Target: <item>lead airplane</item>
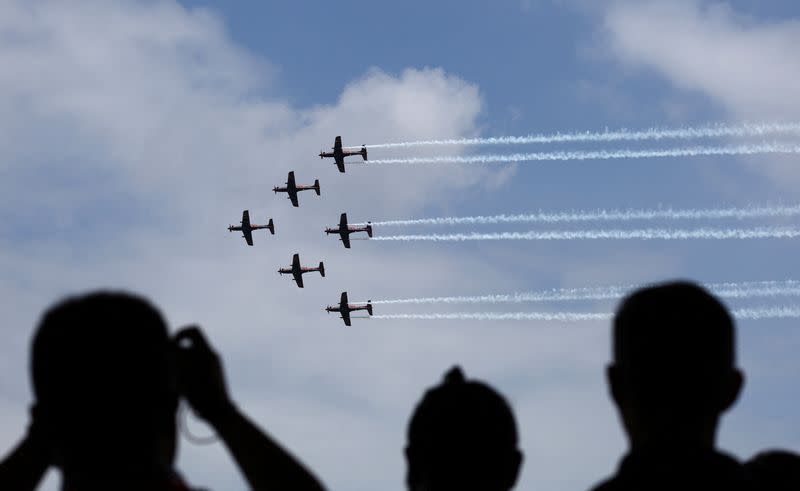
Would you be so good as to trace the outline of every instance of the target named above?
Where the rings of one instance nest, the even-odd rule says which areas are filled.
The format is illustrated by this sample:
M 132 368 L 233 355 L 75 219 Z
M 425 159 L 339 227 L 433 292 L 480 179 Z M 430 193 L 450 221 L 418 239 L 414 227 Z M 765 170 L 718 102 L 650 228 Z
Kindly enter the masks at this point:
M 360 232 L 367 232 L 369 237 L 373 237 L 373 231 L 371 222 L 367 222 L 367 225 L 362 227 L 348 225 L 347 213 L 341 213 L 340 222 L 338 228 L 325 228 L 325 234 L 340 234 L 340 239 L 343 243 L 344 247 L 349 249 L 351 247 L 350 236 L 351 233 Z
M 300 289 L 304 287 L 302 275 L 309 272 L 320 272 L 321 277 L 325 277 L 324 263 L 320 262 L 318 267 L 302 267 L 301 264 L 299 254 L 294 254 L 291 268 L 280 268 L 278 271 L 281 275 L 286 274 L 292 274 L 297 285 Z
M 346 326 L 351 326 L 351 321 L 350 312 L 361 310 L 366 310 L 371 317 L 373 314 L 373 309 L 370 299 L 366 304 L 360 305 L 352 305 L 348 303 L 348 299 L 347 292 L 343 292 L 341 295 L 341 299 L 338 307 L 334 306 L 327 306 L 325 310 L 329 313 L 332 312 L 339 312 L 343 321 Z
M 332 147 L 332 152 L 321 151 L 319 155 L 322 158 L 334 158 L 335 164 L 338 168 L 339 172 L 344 173 L 345 171 L 345 165 L 344 158 L 348 156 L 361 155 L 364 161 L 368 160 L 367 157 L 367 149 L 363 144 L 360 150 L 343 150 L 341 136 L 336 136 L 335 139 L 334 147 Z
M 315 180 L 314 185 L 296 185 L 294 171 L 290 171 L 287 180 L 285 187 L 274 187 L 273 190 L 276 194 L 279 192 L 286 192 L 294 207 L 299 207 L 297 192 L 301 191 L 308 190 L 314 190 L 319 197 L 320 193 L 320 187 L 319 180 Z
M 253 225 L 250 223 L 249 210 L 243 210 L 242 219 L 239 226 L 229 225 L 228 230 L 230 232 L 237 231 L 241 231 L 249 247 L 253 245 L 252 233 L 253 230 L 266 229 L 270 230 L 271 234 L 275 234 L 274 224 L 272 219 L 269 219 L 268 225 Z

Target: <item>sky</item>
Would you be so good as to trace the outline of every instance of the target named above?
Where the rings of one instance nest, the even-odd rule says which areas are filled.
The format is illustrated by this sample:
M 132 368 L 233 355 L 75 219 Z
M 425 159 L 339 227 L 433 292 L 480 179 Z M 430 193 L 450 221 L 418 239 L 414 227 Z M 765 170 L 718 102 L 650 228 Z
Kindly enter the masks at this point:
M 698 208 L 798 203 L 800 174 L 793 156 L 705 157 L 686 159 L 520 163 L 495 165 L 351 166 L 345 175 L 315 155 L 338 135 L 352 145 L 410 140 L 765 121 L 797 121 L 800 113 L 799 6 L 794 2 L 668 0 L 612 1 L 556 0 L 376 3 L 363 1 L 322 2 L 88 1 L 80 2 L 1 0 L 0 5 L 0 221 L 0 315 L 0 449 L 11 448 L 24 432 L 31 398 L 27 370 L 28 342 L 41 312 L 62 296 L 98 288 L 128 289 L 150 296 L 174 328 L 200 323 L 223 358 L 232 394 L 244 411 L 310 466 L 331 490 L 404 489 L 403 448 L 407 421 L 416 402 L 455 363 L 471 377 L 489 382 L 509 399 L 517 417 L 525 463 L 517 489 L 584 490 L 613 472 L 627 445 L 605 386 L 603 372 L 609 358 L 609 322 L 355 320 L 349 329 L 322 309 L 348 290 L 352 300 L 504 293 L 555 288 L 634 284 L 676 278 L 728 282 L 798 279 L 794 240 L 405 243 L 356 241 L 350 251 L 321 232 L 346 211 L 352 221 L 615 208 Z M 795 319 L 739 321 L 739 363 L 748 376 L 744 393 L 722 423 L 719 446 L 744 459 L 768 446 L 800 450 L 794 377 L 800 367 Z M 183 440 L 177 465 L 192 484 L 222 491 L 246 489 L 222 446 L 197 447 Z M 293 169 L 302 184 L 321 179 L 322 196 L 302 192 L 298 209 L 271 192 Z M 294 252 L 310 265 L 324 259 L 327 277 L 306 277 L 303 291 L 275 271 L 288 265 Z M 256 232 L 254 248 L 226 230 L 247 208 L 256 224 L 274 218 L 276 236 Z M 520 150 L 501 146 L 482 150 L 458 147 L 370 150 L 370 158 Z M 614 301 L 488 307 L 484 310 L 611 311 Z M 375 306 L 376 313 L 479 311 L 482 306 Z M 728 222 L 733 225 L 792 225 L 792 219 Z M 531 230 L 539 225 L 483 227 L 477 231 Z M 52 471 L 42 489 L 58 489 L 58 475 Z M 733 307 L 761 305 L 753 300 L 730 303 Z M 597 144 L 547 147 L 597 149 Z M 407 231 L 376 229 L 376 235 Z M 209 431 L 193 420 L 195 432 Z

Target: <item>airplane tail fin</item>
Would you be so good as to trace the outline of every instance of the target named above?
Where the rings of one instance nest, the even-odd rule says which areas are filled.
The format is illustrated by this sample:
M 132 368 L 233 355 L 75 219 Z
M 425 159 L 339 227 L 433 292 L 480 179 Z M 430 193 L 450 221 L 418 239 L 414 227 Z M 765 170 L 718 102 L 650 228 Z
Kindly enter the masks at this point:
M 273 219 L 270 218 L 268 223 L 267 227 L 270 231 L 273 236 L 275 234 L 275 230 L 274 226 Z
M 360 152 L 362 157 L 364 161 L 366 161 L 368 160 L 367 155 L 367 149 L 366 147 L 362 147 L 361 152 Z
M 372 238 L 373 236 L 373 229 L 371 224 L 369 224 L 366 226 L 366 230 L 367 232 L 369 237 Z
M 366 307 L 369 314 L 371 317 L 373 314 L 373 307 L 370 300 L 368 302 Z
M 321 262 L 319 264 L 319 270 L 321 277 L 325 277 L 325 271 L 324 264 L 325 263 Z
M 320 196 L 320 184 L 318 179 L 316 179 L 314 185 L 314 189 L 317 195 Z

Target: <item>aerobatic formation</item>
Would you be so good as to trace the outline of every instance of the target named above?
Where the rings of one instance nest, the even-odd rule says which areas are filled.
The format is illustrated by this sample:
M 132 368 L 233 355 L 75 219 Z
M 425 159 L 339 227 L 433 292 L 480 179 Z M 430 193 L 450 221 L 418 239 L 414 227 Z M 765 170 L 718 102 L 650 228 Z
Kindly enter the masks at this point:
M 487 216 L 408 218 L 349 223 L 347 213 L 341 213 L 338 226 L 324 228 L 325 235 L 337 234 L 345 249 L 351 249 L 351 240 L 451 242 L 457 241 L 538 240 L 681 240 L 712 239 L 722 240 L 789 239 L 800 237 L 800 229 L 788 226 L 742 226 L 739 222 L 745 220 L 788 219 L 800 216 L 800 204 L 698 209 L 612 209 L 519 213 Z M 387 165 L 466 164 L 470 165 L 544 161 L 555 162 L 641 158 L 673 158 L 712 155 L 800 154 L 800 123 L 745 123 L 737 125 L 723 124 L 671 129 L 622 130 L 599 132 L 540 134 L 518 136 L 409 141 L 368 145 L 375 148 L 398 149 L 411 147 L 505 145 L 570 143 L 661 142 L 722 138 L 735 139 L 783 137 L 783 141 L 742 141 L 724 145 L 708 144 L 654 148 L 609 148 L 506 153 L 381 159 L 368 161 L 367 146 L 344 147 L 341 136 L 336 136 L 331 151 L 322 151 L 317 155 L 322 159 L 330 157 L 340 173 L 345 173 L 347 164 Z M 569 321 L 607 319 L 608 313 L 563 311 L 531 312 L 457 312 L 385 314 L 373 316 L 373 301 L 350 303 L 347 292 L 343 292 L 337 305 L 324 307 L 325 312 L 337 312 L 346 326 L 352 326 L 353 312 L 362 310 L 372 319 L 461 320 L 542 320 Z M 375 304 L 389 305 L 402 304 L 517 303 L 612 299 L 620 297 L 632 287 L 591 287 L 508 294 L 485 293 L 474 296 L 453 296 L 376 300 Z M 582 230 L 526 230 L 519 232 L 494 232 L 422 233 L 374 236 L 372 227 L 482 226 L 500 224 L 530 223 L 545 226 L 561 223 L 582 223 L 595 222 L 595 228 Z M 735 299 L 800 296 L 800 282 L 793 280 L 708 284 L 715 293 Z M 737 220 L 736 226 L 695 227 L 690 229 L 655 226 L 643 228 L 600 228 L 603 223 L 658 222 L 682 221 L 700 221 Z M 800 317 L 800 308 L 793 305 L 769 305 L 735 310 L 739 317 L 752 319 Z M 299 254 L 295 253 L 290 266 L 278 268 L 278 273 L 291 275 L 298 288 L 304 288 L 303 274 L 317 271 L 322 279 L 326 277 L 324 262 L 320 261 L 317 267 L 303 266 Z M 298 193 L 313 189 L 317 196 L 321 195 L 320 180 L 315 178 L 313 185 L 297 185 L 294 171 L 290 171 L 284 186 L 273 187 L 275 193 L 286 193 L 293 207 L 299 207 Z M 265 225 L 251 224 L 248 210 L 243 210 L 240 226 L 230 225 L 227 230 L 241 232 L 248 246 L 253 246 L 253 231 L 267 229 L 274 236 L 275 228 L 272 217 Z M 367 237 L 351 239 L 351 234 L 365 232 Z M 358 155 L 362 160 L 345 160 Z
M 368 221 L 365 225 L 348 225 L 347 213 L 342 213 L 337 227 L 324 229 L 325 235 L 337 234 L 346 249 L 351 249 L 350 235 L 359 232 L 366 232 L 369 238 L 373 237 L 372 226 Z M 273 188 L 274 193 L 286 193 L 293 207 L 299 207 L 298 193 L 302 191 L 313 190 L 317 196 L 321 196 L 320 180 L 316 178 L 313 185 L 297 185 L 294 171 L 290 171 L 284 186 L 277 186 Z M 291 275 L 298 288 L 305 288 L 303 274 L 317 271 L 323 279 L 326 276 L 324 262 L 320 261 L 318 267 L 307 267 L 302 265 L 299 253 L 294 253 L 291 266 L 278 268 L 277 272 L 281 275 L 287 274 Z M 340 173 L 345 173 L 345 158 L 351 156 L 361 156 L 363 160 L 367 161 L 367 149 L 363 145 L 360 150 L 351 150 L 342 146 L 341 136 L 336 136 L 334 145 L 331 152 L 319 152 L 319 158 L 332 158 Z M 372 317 L 373 311 L 371 302 L 362 305 L 348 303 L 347 293 L 343 291 L 339 304 L 335 306 L 326 306 L 325 311 L 338 313 L 346 326 L 351 326 L 351 312 L 365 310 Z M 231 224 L 228 228 L 229 232 L 240 231 L 248 246 L 253 246 L 253 230 L 268 229 L 274 236 L 275 230 L 273 219 L 270 218 L 267 225 L 257 225 L 250 222 L 249 210 L 244 210 L 239 227 Z

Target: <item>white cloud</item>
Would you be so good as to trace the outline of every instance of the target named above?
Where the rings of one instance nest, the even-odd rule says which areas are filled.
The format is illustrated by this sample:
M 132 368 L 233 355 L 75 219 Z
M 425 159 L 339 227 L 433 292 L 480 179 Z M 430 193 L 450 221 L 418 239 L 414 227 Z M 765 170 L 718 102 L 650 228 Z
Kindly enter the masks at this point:
M 795 120 L 800 109 L 800 87 L 796 82 L 800 76 L 800 60 L 796 55 L 796 48 L 800 43 L 800 21 L 794 19 L 766 22 L 736 12 L 727 3 L 692 0 L 663 1 L 648 0 L 644 1 L 618 1 L 611 4 L 605 12 L 605 46 L 613 57 L 629 67 L 644 68 L 665 78 L 678 90 L 701 94 L 715 103 L 734 120 Z M 742 158 L 755 173 L 769 177 L 786 192 L 794 192 L 800 179 L 792 158 L 771 157 L 767 158 Z
M 356 329 L 344 330 L 337 319 L 324 316 L 321 309 L 347 287 L 355 297 L 382 292 L 401 294 L 420 280 L 429 291 L 452 281 L 468 284 L 474 274 L 489 281 L 500 279 L 487 265 L 463 270 L 464 255 L 396 249 L 388 255 L 367 243 L 355 243 L 351 252 L 320 232 L 346 210 L 354 220 L 406 215 L 448 201 L 449 191 L 471 189 L 484 173 L 453 167 L 419 170 L 353 167 L 343 176 L 315 153 L 340 133 L 350 145 L 433 135 L 451 137 L 475 135 L 483 104 L 477 87 L 437 68 L 408 69 L 395 76 L 373 68 L 344 88 L 338 101 L 310 108 L 294 108 L 271 91 L 275 68 L 234 45 L 216 15 L 200 9 L 186 9 L 173 2 L 86 2 L 79 5 L 46 2 L 4 2 L 0 7 L 0 136 L 0 215 L 8 225 L 0 237 L 0 293 L 13 311 L 4 310 L 1 385 L 3 389 L 1 439 L 8 446 L 22 433 L 28 398 L 26 371 L 28 338 L 42 308 L 63 294 L 104 286 L 130 288 L 153 297 L 175 325 L 202 322 L 226 359 L 234 394 L 251 415 L 311 464 L 330 487 L 349 489 L 399 488 L 402 482 L 402 436 L 409 406 L 447 364 L 432 363 L 449 344 L 442 335 L 427 352 L 428 361 L 409 365 L 409 358 L 436 338 L 407 332 L 400 324 L 355 324 Z M 199 448 L 184 445 L 180 464 L 192 481 L 218 489 L 244 489 L 221 447 Z M 297 250 L 309 263 L 324 258 L 329 274 L 327 279 L 310 278 L 304 291 L 275 273 Z M 239 219 L 242 208 L 250 208 L 254 218 L 274 217 L 278 235 L 257 234 L 253 249 L 223 227 Z M 302 183 L 320 177 L 323 197 L 302 194 L 299 210 L 269 191 L 294 169 Z M 374 466 L 355 474 L 347 470 L 357 454 L 379 455 Z M 412 384 L 412 374 L 435 373 Z
M 800 42 L 800 22 L 795 20 L 767 23 L 736 13 L 726 3 L 708 3 L 691 0 L 670 1 L 618 2 L 608 10 L 605 20 L 611 48 L 616 56 L 628 63 L 649 68 L 664 76 L 678 88 L 702 92 L 740 118 L 795 118 L 800 106 L 800 89 L 794 81 L 800 77 L 800 62 L 796 55 L 796 47 Z
M 347 288 L 353 298 L 479 293 L 527 288 L 643 281 L 668 273 L 679 261 L 661 253 L 630 255 L 647 266 L 626 268 L 596 267 L 590 256 L 563 265 L 559 251 L 533 254 L 520 263 L 516 250 L 507 245 L 413 246 L 357 242 L 349 252 L 321 231 L 346 210 L 354 221 L 412 215 L 452 206 L 455 197 L 479 200 L 512 174 L 450 166 L 415 168 L 354 166 L 343 175 L 315 154 L 340 133 L 347 144 L 477 135 L 484 104 L 478 87 L 438 68 L 409 69 L 394 75 L 372 68 L 343 88 L 338 100 L 311 107 L 293 107 L 271 88 L 279 69 L 234 45 L 218 17 L 203 9 L 186 9 L 171 1 L 17 2 L 0 3 L 0 220 L 0 296 L 15 309 L 3 309 L 0 355 L 0 443 L 6 447 L 20 435 L 29 399 L 25 375 L 28 338 L 41 310 L 62 294 L 103 286 L 130 288 L 152 297 L 174 325 L 201 322 L 225 359 L 233 394 L 250 415 L 311 465 L 332 489 L 402 489 L 403 477 L 402 447 L 406 422 L 417 399 L 452 363 L 462 363 L 467 373 L 495 384 L 515 402 L 529 460 L 519 489 L 543 482 L 553 489 L 588 486 L 612 468 L 622 442 L 615 422 L 594 425 L 593 414 L 611 420 L 612 411 L 602 388 L 602 365 L 608 354 L 606 325 L 597 323 L 570 330 L 538 323 L 485 325 L 453 322 L 410 325 L 402 322 L 360 321 L 348 330 L 321 310 Z M 244 489 L 222 448 L 183 445 L 180 464 L 193 483 L 222 491 Z M 302 291 L 274 271 L 288 262 L 295 251 L 308 263 L 325 259 L 328 278 L 311 277 Z M 253 219 L 275 218 L 277 235 L 256 234 L 254 248 L 223 229 L 249 207 Z M 302 182 L 321 179 L 322 197 L 301 193 L 299 210 L 269 191 L 293 168 Z M 616 245 L 607 249 L 621 258 L 627 252 Z M 600 258 L 607 250 L 599 245 L 592 250 Z

